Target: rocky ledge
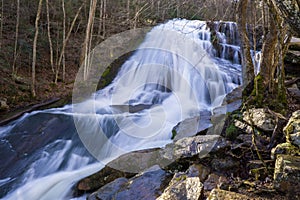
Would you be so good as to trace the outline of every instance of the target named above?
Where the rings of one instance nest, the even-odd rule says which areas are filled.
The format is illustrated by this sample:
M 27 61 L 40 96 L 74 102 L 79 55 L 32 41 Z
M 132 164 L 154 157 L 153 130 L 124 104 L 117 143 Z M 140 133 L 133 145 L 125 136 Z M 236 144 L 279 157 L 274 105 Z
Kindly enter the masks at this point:
M 283 199 L 300 199 L 300 152 L 299 148 L 300 134 L 300 110 L 293 113 L 289 120 L 280 114 L 267 109 L 257 108 L 242 111 L 233 109 L 237 107 L 238 98 L 217 110 L 211 118 L 211 124 L 199 127 L 199 116 L 179 123 L 173 130 L 174 141 L 163 148 L 151 149 L 127 153 L 112 161 L 100 171 L 79 181 L 74 188 L 74 197 L 86 193 L 90 195 L 86 198 L 90 200 L 129 199 L 155 199 L 164 200 L 168 199 L 177 200 L 190 199 L 188 200 L 209 199 Z M 204 119 L 207 120 L 208 115 L 204 114 Z

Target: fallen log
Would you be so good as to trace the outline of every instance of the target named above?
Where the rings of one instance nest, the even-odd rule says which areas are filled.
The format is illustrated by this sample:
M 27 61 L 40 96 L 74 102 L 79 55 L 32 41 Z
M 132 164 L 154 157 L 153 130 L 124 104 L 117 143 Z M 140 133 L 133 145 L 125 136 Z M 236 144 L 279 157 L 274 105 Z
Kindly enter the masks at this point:
M 17 112 L 11 116 L 7 117 L 4 119 L 0 120 L 0 126 L 3 126 L 16 119 L 24 114 L 38 109 L 44 106 L 47 106 L 54 103 L 58 102 L 61 99 L 59 98 L 55 98 L 53 99 L 39 103 L 40 104 L 36 104 L 30 107 L 23 109 L 22 110 Z

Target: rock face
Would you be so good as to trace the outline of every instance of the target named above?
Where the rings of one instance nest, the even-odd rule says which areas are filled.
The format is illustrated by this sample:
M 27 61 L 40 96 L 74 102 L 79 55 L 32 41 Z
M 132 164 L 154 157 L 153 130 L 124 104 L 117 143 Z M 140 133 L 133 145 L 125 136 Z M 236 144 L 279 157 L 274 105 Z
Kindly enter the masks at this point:
M 79 191 L 79 193 L 83 191 L 94 191 L 103 186 L 109 183 L 118 178 L 123 177 L 131 177 L 134 175 L 132 174 L 127 174 L 121 171 L 105 166 L 103 169 L 96 173 L 79 181 L 77 185 L 77 191 Z
M 203 189 L 203 185 L 200 181 L 199 177 L 193 177 L 189 175 L 183 173 L 183 174 L 178 173 L 176 174 L 175 174 L 169 185 L 165 190 L 161 196 L 156 199 L 159 200 L 170 200 L 168 199 L 177 200 L 198 200 L 201 195 L 202 189 Z
M 166 148 L 162 151 L 161 155 L 163 160 L 166 160 L 171 162 L 181 158 L 189 158 L 197 155 L 201 158 L 205 157 L 210 153 L 215 152 L 221 149 L 225 148 L 229 146 L 229 144 L 224 138 L 219 136 L 220 135 L 198 135 L 200 136 L 190 137 L 184 138 L 177 141 L 166 146 Z
M 123 187 L 127 184 L 129 180 L 125 178 L 119 178 L 109 183 L 101 188 L 97 191 L 90 195 L 87 199 L 88 200 L 96 200 L 100 199 L 104 200 L 113 199 L 113 196 Z
M 116 199 L 114 200 L 133 199 L 145 199 L 154 200 L 162 194 L 161 190 L 165 188 L 169 181 L 170 181 L 171 175 L 163 170 L 157 165 L 152 167 L 130 179 L 122 178 L 118 178 L 102 187 L 88 197 L 88 200 L 94 200 L 98 199 L 105 200 Z
M 287 193 L 291 198 L 292 196 L 295 200 L 296 199 L 300 198 L 300 157 L 293 156 L 287 155 L 278 155 L 277 158 L 275 166 L 274 179 L 274 188 L 278 190 L 279 191 Z
M 213 189 L 215 190 L 212 190 L 208 198 L 208 200 L 239 200 L 252 199 L 244 195 L 233 192 L 217 189 Z
M 276 123 L 275 117 L 266 110 L 267 109 L 259 108 L 260 109 L 252 108 L 254 109 L 250 109 L 249 112 L 244 112 L 243 115 L 243 120 L 246 122 L 251 125 L 252 124 L 259 129 L 266 132 L 270 132 L 274 130 Z
M 202 131 L 206 129 L 211 126 L 210 120 L 211 114 L 210 112 L 201 112 L 200 115 L 195 117 L 186 119 L 178 124 L 173 128 L 172 132 L 176 134 L 174 137 L 174 140 L 178 140 L 184 138 L 184 137 L 188 137 L 195 136 L 197 133 Z
M 108 163 L 107 166 L 118 170 L 124 172 L 132 174 L 136 174 L 141 172 L 155 165 L 160 164 L 160 153 L 161 149 L 157 148 L 153 148 L 155 149 L 142 150 L 130 152 L 126 154 L 122 155 L 116 159 Z
M 150 199 L 148 200 L 155 199 L 161 195 L 161 189 L 162 187 L 163 189 L 170 179 L 169 178 L 170 174 L 161 169 L 157 166 L 155 166 L 144 172 L 136 176 L 129 180 L 128 184 L 126 184 L 124 188 L 123 186 L 116 194 L 115 193 L 112 199 L 120 200 L 127 199 Z

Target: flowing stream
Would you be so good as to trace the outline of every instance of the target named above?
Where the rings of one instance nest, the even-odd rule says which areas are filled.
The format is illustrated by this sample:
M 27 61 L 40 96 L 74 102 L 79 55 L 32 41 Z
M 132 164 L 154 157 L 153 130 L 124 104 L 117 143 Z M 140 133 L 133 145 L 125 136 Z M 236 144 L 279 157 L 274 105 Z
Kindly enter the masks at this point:
M 44 200 L 51 199 L 72 199 L 71 189 L 77 181 L 101 169 L 106 163 L 122 154 L 135 150 L 157 147 L 162 147 L 172 141 L 172 128 L 182 120 L 196 116 L 205 111 L 211 112 L 215 107 L 220 106 L 225 95 L 241 83 L 240 46 L 235 22 L 216 22 L 218 45 L 212 45 L 212 35 L 205 22 L 174 19 L 153 28 L 146 36 L 143 42 L 130 58 L 124 63 L 113 82 L 105 88 L 97 92 L 89 99 L 81 103 L 58 108 L 28 113 L 4 127 L 0 127 L 0 197 L 7 199 Z

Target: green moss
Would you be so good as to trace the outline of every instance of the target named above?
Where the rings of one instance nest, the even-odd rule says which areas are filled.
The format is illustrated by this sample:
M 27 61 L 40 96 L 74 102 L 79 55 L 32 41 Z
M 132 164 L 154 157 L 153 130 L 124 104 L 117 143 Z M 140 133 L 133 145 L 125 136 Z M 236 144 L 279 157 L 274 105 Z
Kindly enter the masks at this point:
M 234 124 L 230 124 L 226 129 L 225 134 L 226 134 L 226 138 L 230 140 L 232 140 L 236 139 L 236 138 L 238 135 L 238 130 Z
M 102 75 L 103 78 L 107 77 L 109 75 L 110 71 L 110 66 L 106 68 Z
M 261 74 L 259 74 L 255 77 L 254 82 L 254 87 L 252 91 L 251 96 L 252 96 L 255 98 L 253 99 L 256 106 L 257 107 L 261 107 L 263 104 L 264 97 L 264 93 L 265 89 L 263 83 L 263 76 L 262 78 Z
M 176 130 L 174 128 L 172 131 L 172 135 L 171 139 L 174 139 L 177 134 Z

